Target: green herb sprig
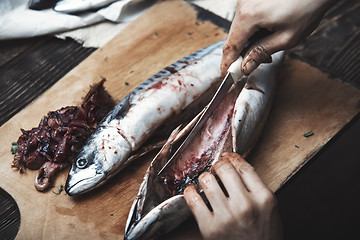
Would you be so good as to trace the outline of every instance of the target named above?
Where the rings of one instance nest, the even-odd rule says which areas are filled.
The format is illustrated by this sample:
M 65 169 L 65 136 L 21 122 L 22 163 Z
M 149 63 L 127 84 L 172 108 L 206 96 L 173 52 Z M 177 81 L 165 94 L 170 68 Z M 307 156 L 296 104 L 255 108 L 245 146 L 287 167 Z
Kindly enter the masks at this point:
M 18 148 L 18 143 L 17 142 L 13 142 L 12 144 L 11 151 L 12 154 L 15 154 Z
M 310 131 L 302 135 L 305 137 L 309 137 L 315 134 L 314 133 L 313 131 Z
M 57 195 L 61 195 L 59 194 L 61 193 L 63 189 L 63 185 L 62 184 L 58 187 L 57 188 L 57 192 L 53 191 L 52 192 Z

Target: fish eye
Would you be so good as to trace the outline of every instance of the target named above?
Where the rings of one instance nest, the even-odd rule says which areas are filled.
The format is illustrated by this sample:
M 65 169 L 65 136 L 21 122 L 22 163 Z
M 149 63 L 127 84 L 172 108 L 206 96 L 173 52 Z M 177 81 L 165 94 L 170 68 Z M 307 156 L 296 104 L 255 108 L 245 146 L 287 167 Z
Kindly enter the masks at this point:
M 86 167 L 88 163 L 87 159 L 81 158 L 77 160 L 76 163 L 77 167 L 80 168 L 85 168 Z

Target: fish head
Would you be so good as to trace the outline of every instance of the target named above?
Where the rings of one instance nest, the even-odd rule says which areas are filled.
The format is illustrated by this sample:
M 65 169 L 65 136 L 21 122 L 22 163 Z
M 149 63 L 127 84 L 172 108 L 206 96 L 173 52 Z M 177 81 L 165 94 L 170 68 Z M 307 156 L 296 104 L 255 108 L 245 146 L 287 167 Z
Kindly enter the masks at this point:
M 76 195 L 88 192 L 102 185 L 106 182 L 107 179 L 111 177 L 119 171 L 126 165 L 125 163 L 131 152 L 131 148 L 128 141 L 111 128 L 107 128 L 96 134 L 91 136 L 81 150 L 74 161 L 71 168 L 66 182 L 65 189 L 68 195 Z
M 124 240 L 156 239 L 160 236 L 164 234 L 169 232 L 174 229 L 178 226 L 190 216 L 191 216 L 191 212 L 182 194 L 180 194 L 165 200 L 156 206 L 154 206 L 152 210 L 145 215 L 137 222 L 130 221 L 126 224 L 128 225 L 125 232 Z
M 104 171 L 102 164 L 104 157 L 101 153 L 97 152 L 96 149 L 97 148 L 94 144 L 90 144 L 85 146 L 78 155 L 74 161 L 71 168 L 66 182 L 65 190 L 69 196 L 76 195 L 87 192 L 97 187 L 106 177 L 106 171 Z

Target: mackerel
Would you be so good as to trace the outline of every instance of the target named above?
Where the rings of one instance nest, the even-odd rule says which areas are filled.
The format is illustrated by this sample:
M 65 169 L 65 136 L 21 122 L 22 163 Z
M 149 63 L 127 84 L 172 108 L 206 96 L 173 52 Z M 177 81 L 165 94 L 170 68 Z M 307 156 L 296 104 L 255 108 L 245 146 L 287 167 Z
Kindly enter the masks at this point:
M 179 114 L 192 103 L 206 95 L 214 89 L 219 82 L 220 74 L 220 66 L 224 41 L 220 41 L 190 55 L 167 67 L 148 79 L 121 100 L 99 125 L 97 129 L 90 137 L 79 153 L 72 165 L 66 182 L 65 189 L 68 195 L 76 195 L 84 193 L 96 188 L 103 184 L 110 178 L 119 172 L 134 159 L 132 156 L 143 144 L 151 136 L 164 124 Z
M 184 189 L 191 183 L 197 185 L 197 180 L 199 175 L 210 168 L 220 157 L 223 152 L 237 152 L 245 158 L 255 144 L 260 135 L 270 111 L 272 101 L 276 87 L 276 74 L 282 62 L 284 53 L 280 52 L 273 55 L 273 62 L 269 64 L 262 64 L 250 75 L 243 89 L 235 85 L 228 93 L 209 119 L 180 156 L 172 161 L 159 178 L 157 174 L 173 153 L 174 146 L 178 145 L 181 139 L 184 139 L 196 121 L 199 115 L 182 130 L 175 129 L 163 147 L 152 161 L 146 173 L 137 195 L 130 210 L 125 229 L 125 240 L 145 239 L 152 239 L 172 230 L 191 215 L 190 211 L 183 196 Z

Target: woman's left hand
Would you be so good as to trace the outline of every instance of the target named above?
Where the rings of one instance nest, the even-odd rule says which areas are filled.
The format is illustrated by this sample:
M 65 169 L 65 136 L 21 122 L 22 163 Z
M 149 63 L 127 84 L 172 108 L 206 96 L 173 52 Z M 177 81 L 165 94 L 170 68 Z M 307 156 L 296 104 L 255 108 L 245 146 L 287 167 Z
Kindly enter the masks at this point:
M 203 190 L 211 206 L 212 210 L 209 209 L 202 198 L 198 193 L 193 185 L 187 187 L 184 192 L 185 199 L 198 223 L 202 236 L 206 239 L 281 239 L 282 235 L 282 229 L 277 207 L 276 200 L 273 194 L 262 181 L 252 166 L 245 161 L 241 156 L 235 153 L 225 153 L 217 163 L 215 163 L 210 172 L 205 172 L 199 176 L 199 185 Z M 215 178 L 215 174 L 220 179 L 226 191 L 226 195 Z

